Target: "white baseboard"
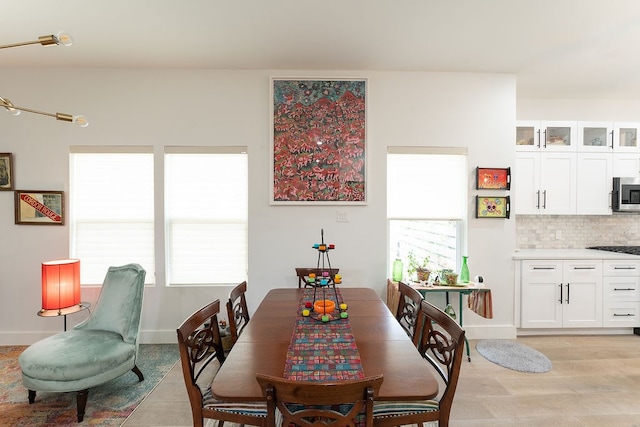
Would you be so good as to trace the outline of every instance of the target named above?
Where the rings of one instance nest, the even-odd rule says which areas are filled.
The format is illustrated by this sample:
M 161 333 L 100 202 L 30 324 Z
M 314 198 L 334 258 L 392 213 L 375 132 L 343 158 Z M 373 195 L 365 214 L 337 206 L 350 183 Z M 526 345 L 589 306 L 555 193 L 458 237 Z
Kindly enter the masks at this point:
M 11 332 L 0 332 L 0 346 L 21 345 L 30 345 L 40 340 L 53 335 L 58 332 L 21 332 L 17 333 Z M 177 336 L 175 330 L 154 330 L 152 331 L 140 331 L 139 340 L 141 344 L 177 344 Z
M 464 325 L 464 327 L 467 339 L 471 340 L 486 339 L 516 339 L 516 328 L 512 325 L 500 325 L 502 326 L 490 325 L 481 326 L 477 325 Z
M 573 335 L 629 335 L 634 333 L 633 328 L 564 328 L 560 329 L 517 329 L 517 336 L 542 336 L 546 335 L 550 336 Z

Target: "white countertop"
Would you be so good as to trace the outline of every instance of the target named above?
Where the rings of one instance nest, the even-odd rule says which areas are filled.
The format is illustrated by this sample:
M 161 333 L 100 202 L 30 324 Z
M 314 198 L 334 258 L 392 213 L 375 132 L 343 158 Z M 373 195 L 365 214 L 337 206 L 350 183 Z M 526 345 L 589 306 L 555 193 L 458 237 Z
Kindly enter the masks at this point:
M 528 259 L 591 259 L 614 260 L 636 260 L 640 259 L 640 256 L 599 250 L 587 249 L 519 249 L 514 253 L 513 258 L 515 260 Z

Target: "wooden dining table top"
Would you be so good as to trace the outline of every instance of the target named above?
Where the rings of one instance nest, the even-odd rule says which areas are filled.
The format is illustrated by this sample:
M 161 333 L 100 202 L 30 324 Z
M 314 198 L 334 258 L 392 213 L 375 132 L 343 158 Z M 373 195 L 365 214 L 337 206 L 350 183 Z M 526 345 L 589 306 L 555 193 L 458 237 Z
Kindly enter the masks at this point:
M 339 288 L 342 299 L 348 306 L 349 322 L 357 346 L 365 376 L 383 374 L 384 378 L 377 400 L 404 400 L 431 399 L 438 394 L 438 384 L 430 365 L 423 359 L 407 335 L 385 304 L 372 288 Z M 283 377 L 286 357 L 298 313 L 300 299 L 304 289 L 288 288 L 270 290 L 253 315 L 217 373 L 211 385 L 212 394 L 220 400 L 233 401 L 256 401 L 265 399 L 255 378 L 256 373 Z

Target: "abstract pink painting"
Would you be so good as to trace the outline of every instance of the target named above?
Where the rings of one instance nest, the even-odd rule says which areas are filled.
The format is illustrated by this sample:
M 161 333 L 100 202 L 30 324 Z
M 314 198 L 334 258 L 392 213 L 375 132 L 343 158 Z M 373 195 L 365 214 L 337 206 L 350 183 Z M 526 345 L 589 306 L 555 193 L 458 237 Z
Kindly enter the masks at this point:
M 313 202 L 317 204 L 366 203 L 365 178 L 366 80 L 304 80 L 272 79 L 273 101 L 272 204 L 295 204 Z

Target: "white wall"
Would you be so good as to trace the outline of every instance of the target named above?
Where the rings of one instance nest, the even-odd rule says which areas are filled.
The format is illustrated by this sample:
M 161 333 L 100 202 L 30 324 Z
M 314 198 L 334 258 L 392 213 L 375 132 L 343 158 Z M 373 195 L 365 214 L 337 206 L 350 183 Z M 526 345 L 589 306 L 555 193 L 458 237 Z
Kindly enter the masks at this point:
M 471 275 L 482 274 L 493 292 L 494 320 L 484 319 L 467 310 L 464 322 L 470 338 L 514 337 L 513 306 L 513 268 L 511 256 L 515 247 L 515 220 L 474 219 L 475 167 L 505 167 L 514 165 L 515 76 L 499 74 L 365 72 L 303 72 L 183 70 L 130 70 L 2 69 L 0 78 L 7 83 L 0 94 L 18 105 L 43 110 L 86 115 L 92 124 L 83 129 L 26 112 L 18 117 L 0 113 L 0 152 L 14 153 L 14 180 L 17 190 L 68 190 L 68 145 L 154 145 L 159 163 L 164 145 L 245 145 L 249 147 L 249 305 L 252 312 L 270 288 L 298 286 L 293 267 L 314 265 L 317 254 L 310 248 L 324 228 L 326 241 L 337 245 L 331 256 L 332 265 L 341 268 L 345 286 L 371 286 L 384 298 L 387 273 L 385 179 L 386 146 L 469 146 L 469 217 L 468 252 Z M 269 206 L 269 156 L 270 150 L 269 77 L 356 77 L 368 79 L 367 183 L 369 200 L 367 206 Z M 13 192 L 0 192 L 0 344 L 27 344 L 61 329 L 62 320 L 35 316 L 40 307 L 40 262 L 68 256 L 68 227 L 13 225 Z M 156 286 L 146 288 L 142 324 L 142 342 L 173 342 L 177 325 L 192 312 L 216 297 L 225 301 L 230 288 L 168 288 L 164 286 L 161 232 L 157 234 Z M 83 288 L 82 299 L 94 303 L 98 290 Z M 349 223 L 337 223 L 336 217 L 337 209 L 348 211 Z M 81 312 L 69 317 L 70 326 L 86 316 Z M 159 173 L 155 183 L 160 191 L 163 179 Z

